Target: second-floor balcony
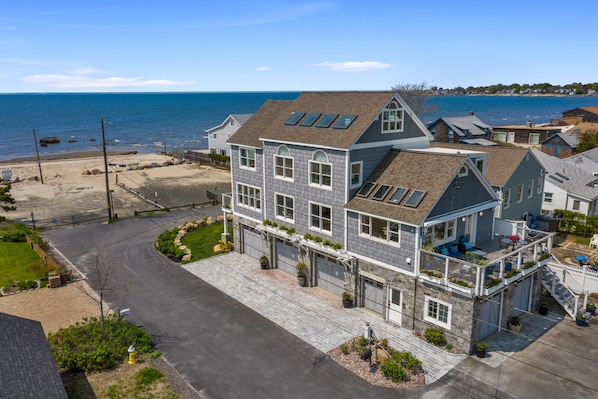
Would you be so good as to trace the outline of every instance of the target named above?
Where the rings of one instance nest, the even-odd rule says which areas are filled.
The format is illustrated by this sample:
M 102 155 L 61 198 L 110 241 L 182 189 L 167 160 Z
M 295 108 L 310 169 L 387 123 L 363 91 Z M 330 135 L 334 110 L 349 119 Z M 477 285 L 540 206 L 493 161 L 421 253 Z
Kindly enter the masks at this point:
M 526 228 L 519 228 L 515 234 L 507 237 L 497 236 L 490 240 L 476 245 L 468 250 L 447 254 L 439 253 L 422 249 L 420 259 L 419 278 L 450 290 L 469 296 L 488 296 L 521 279 L 547 263 L 551 258 L 550 254 L 552 246 L 553 234 Z

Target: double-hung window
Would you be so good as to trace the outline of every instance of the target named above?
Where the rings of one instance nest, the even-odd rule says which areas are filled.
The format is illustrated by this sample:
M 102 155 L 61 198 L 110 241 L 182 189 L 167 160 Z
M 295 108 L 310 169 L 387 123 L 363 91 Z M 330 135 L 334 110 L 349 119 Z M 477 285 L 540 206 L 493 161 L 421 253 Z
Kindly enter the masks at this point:
M 328 156 L 323 151 L 319 150 L 314 153 L 312 158 L 309 162 L 309 169 L 310 177 L 309 184 L 313 186 L 324 187 L 331 187 L 331 178 L 332 166 L 328 160 Z
M 310 203 L 309 207 L 310 215 L 310 228 L 313 229 L 325 232 L 331 232 L 331 208 L 326 206 L 314 203 Z
M 237 187 L 237 203 L 243 206 L 254 209 L 259 210 L 261 209 L 261 190 L 260 188 L 242 184 L 238 182 Z
M 355 162 L 351 163 L 350 168 L 351 166 L 351 188 L 355 188 L 361 186 L 362 182 L 362 174 L 363 162 L 359 161 L 361 162 Z
M 447 329 L 450 329 L 451 323 L 451 317 L 452 305 L 448 303 L 426 295 L 424 303 L 425 308 L 424 311 L 424 320 L 428 321 L 432 323 L 440 326 Z
M 518 203 L 522 202 L 523 196 L 523 185 L 522 183 L 518 185 L 517 194 L 517 203 Z
M 531 179 L 528 181 L 527 196 L 529 198 L 531 198 L 533 195 L 533 186 L 534 182 L 533 179 Z
M 548 192 L 544 193 L 544 197 L 543 202 L 548 203 L 552 203 L 553 201 L 553 193 L 546 193 Z
M 388 220 L 373 217 L 364 215 L 361 215 L 360 226 L 361 224 L 360 235 L 367 237 L 385 241 L 391 243 L 400 243 L 400 227 L 399 223 Z
M 510 205 L 510 189 L 505 189 L 504 194 L 503 203 L 503 207 L 504 209 L 508 209 Z
M 382 112 L 382 133 L 403 132 L 403 125 L 404 111 L 396 101 L 392 101 Z
M 243 168 L 251 169 L 255 169 L 255 149 L 244 148 L 240 148 L 240 167 Z
M 542 174 L 541 176 L 538 177 L 537 184 L 537 194 L 540 194 L 542 191 L 543 182 L 544 178 Z
M 528 143 L 531 145 L 538 145 L 539 143 L 539 137 L 540 137 L 539 133 L 531 133 L 529 134 Z
M 293 159 L 290 155 L 289 149 L 285 146 L 280 146 L 277 151 L 277 153 L 275 156 L 275 176 L 278 178 L 293 180 Z
M 276 194 L 276 217 L 292 222 L 294 221 L 294 201 L 293 197 L 286 196 L 281 194 Z

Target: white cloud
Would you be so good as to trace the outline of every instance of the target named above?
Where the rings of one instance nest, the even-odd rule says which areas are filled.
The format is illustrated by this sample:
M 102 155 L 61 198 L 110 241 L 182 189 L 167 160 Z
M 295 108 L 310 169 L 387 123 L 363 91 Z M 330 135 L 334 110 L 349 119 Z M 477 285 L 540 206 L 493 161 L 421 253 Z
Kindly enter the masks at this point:
M 71 70 L 70 73 L 76 75 L 88 75 L 100 73 L 105 73 L 107 72 L 98 68 L 90 67 L 79 67 L 81 68 L 76 68 Z
M 109 89 L 131 87 L 137 88 L 142 87 L 173 86 L 194 84 L 194 81 L 182 81 L 149 79 L 144 79 L 140 77 L 126 78 L 128 77 L 118 77 L 96 78 L 87 76 L 83 74 L 64 75 L 56 74 L 37 74 L 23 78 L 24 81 L 30 83 L 38 83 L 45 84 L 51 87 L 73 89 Z
M 337 63 L 327 61 L 317 64 L 313 64 L 309 66 L 314 67 L 328 67 L 331 71 L 348 72 L 361 72 L 384 69 L 392 67 L 392 65 L 387 63 L 383 63 L 374 61 L 367 61 L 363 62 L 353 61 Z
M 259 67 L 258 68 L 257 66 L 256 71 L 271 71 L 273 70 L 269 67 L 263 66 Z

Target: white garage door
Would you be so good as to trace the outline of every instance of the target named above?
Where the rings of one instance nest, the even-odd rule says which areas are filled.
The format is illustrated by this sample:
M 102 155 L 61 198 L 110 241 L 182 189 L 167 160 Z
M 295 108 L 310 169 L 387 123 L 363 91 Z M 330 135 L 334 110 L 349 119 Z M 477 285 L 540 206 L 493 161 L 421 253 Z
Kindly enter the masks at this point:
M 290 243 L 286 241 L 277 238 L 275 246 L 275 264 L 279 269 L 296 276 L 296 270 L 295 266 L 298 261 L 298 253 L 297 248 Z
M 316 253 L 315 264 L 316 279 L 315 284 L 326 290 L 341 296 L 345 290 L 344 285 L 344 266 L 332 258 Z
M 255 258 L 259 258 L 263 255 L 262 250 L 262 240 L 261 236 L 258 232 L 247 226 L 243 226 L 243 253 Z
M 376 312 L 382 314 L 384 309 L 383 302 L 383 285 L 382 283 L 366 277 L 362 276 L 362 280 L 363 306 Z

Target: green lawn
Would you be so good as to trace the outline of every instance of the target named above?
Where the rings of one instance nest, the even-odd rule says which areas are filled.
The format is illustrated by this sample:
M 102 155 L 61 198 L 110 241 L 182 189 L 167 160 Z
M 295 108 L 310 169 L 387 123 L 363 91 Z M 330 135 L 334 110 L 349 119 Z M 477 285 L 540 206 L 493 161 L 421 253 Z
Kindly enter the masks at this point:
M 213 223 L 215 224 L 201 226 L 185 235 L 182 240 L 182 243 L 192 250 L 192 257 L 191 262 L 210 257 L 215 255 L 214 250 L 214 246 L 216 246 L 221 238 L 221 234 L 223 233 L 223 223 Z M 232 240 L 232 223 L 228 222 L 228 231 L 231 235 Z
M 0 288 L 14 281 L 29 280 L 37 280 L 38 276 L 30 269 L 30 266 L 41 262 L 39 255 L 33 251 L 28 243 L 0 242 Z

